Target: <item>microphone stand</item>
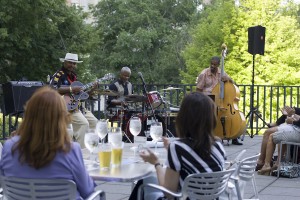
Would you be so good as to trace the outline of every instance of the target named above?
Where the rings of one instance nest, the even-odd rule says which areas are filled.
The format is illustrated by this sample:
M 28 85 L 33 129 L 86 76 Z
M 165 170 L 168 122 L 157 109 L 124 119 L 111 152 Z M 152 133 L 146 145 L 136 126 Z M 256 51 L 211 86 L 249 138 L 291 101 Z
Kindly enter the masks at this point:
M 139 73 L 141 79 L 143 83 L 143 92 L 144 96 L 145 96 L 147 97 L 147 101 L 150 106 L 151 110 L 152 113 L 154 118 L 155 122 L 157 122 L 157 120 L 155 116 L 155 112 L 151 103 L 150 102 L 149 96 L 147 95 L 148 93 L 147 91 L 145 82 L 143 77 L 141 73 Z M 144 110 L 144 103 L 143 105 L 143 112 Z

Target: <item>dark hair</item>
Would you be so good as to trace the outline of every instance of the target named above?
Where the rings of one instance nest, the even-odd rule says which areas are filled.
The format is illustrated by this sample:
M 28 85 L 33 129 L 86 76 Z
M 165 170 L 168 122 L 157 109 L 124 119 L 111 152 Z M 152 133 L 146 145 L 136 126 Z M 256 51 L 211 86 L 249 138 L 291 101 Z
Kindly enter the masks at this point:
M 210 152 L 211 146 L 215 140 L 213 135 L 213 131 L 216 126 L 216 122 L 215 107 L 214 102 L 206 95 L 202 93 L 197 92 L 193 92 L 185 96 L 181 104 L 180 110 L 176 119 L 176 132 L 180 138 L 189 138 L 192 142 L 191 147 L 194 149 L 202 150 L 198 152 L 204 155 Z
M 214 61 L 218 62 L 219 64 L 220 62 L 220 57 L 216 56 L 214 56 L 211 58 L 211 62 Z

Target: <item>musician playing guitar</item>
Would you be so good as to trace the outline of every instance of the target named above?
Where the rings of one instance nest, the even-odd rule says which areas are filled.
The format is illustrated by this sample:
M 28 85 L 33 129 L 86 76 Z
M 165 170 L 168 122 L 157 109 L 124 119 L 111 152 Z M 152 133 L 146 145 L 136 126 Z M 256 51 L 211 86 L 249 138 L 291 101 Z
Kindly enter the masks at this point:
M 75 71 L 77 64 L 83 62 L 78 60 L 78 55 L 71 53 L 67 53 L 65 58 L 60 58 L 60 60 L 63 64 L 62 68 L 55 73 L 52 77 L 50 84 L 53 87 L 62 95 L 67 99 L 72 99 L 71 103 L 67 104 L 68 109 L 72 117 L 73 135 L 73 139 L 78 142 L 81 146 L 81 148 L 85 148 L 84 141 L 84 136 L 88 129 L 95 129 L 97 121 L 97 119 L 90 111 L 79 108 L 84 106 L 80 105 L 80 100 L 85 100 L 90 96 L 84 92 L 84 86 L 75 83 L 81 83 L 77 81 L 77 76 Z M 92 84 L 92 89 L 88 92 L 91 93 L 97 86 L 96 82 Z
M 204 69 L 199 75 L 197 79 L 197 90 L 198 92 L 202 92 L 207 95 L 211 97 L 212 91 L 216 85 L 220 82 L 220 80 L 224 82 L 228 81 L 232 83 L 233 83 L 233 81 L 224 71 L 224 75 L 222 77 L 221 74 L 221 69 L 219 68 L 220 64 L 220 57 L 216 56 L 215 56 L 211 58 L 211 60 L 210 67 Z M 237 139 L 232 139 L 232 144 L 237 145 L 242 145 L 242 143 L 236 138 Z M 214 101 L 216 100 L 214 99 L 213 99 Z

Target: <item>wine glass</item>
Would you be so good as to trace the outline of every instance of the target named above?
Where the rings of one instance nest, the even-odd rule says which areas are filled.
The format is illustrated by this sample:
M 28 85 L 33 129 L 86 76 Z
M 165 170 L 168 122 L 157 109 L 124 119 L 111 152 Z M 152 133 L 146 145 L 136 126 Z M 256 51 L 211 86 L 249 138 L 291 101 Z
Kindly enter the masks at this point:
M 84 143 L 87 149 L 89 150 L 90 154 L 90 159 L 92 159 L 92 160 L 96 158 L 93 158 L 93 154 L 96 154 L 98 150 L 99 146 L 98 147 L 99 143 L 99 137 L 96 133 L 92 132 L 89 132 L 85 134 L 84 139 Z
M 150 135 L 155 142 L 155 153 L 158 154 L 157 149 L 157 143 L 159 139 L 161 139 L 163 133 L 163 129 L 162 124 L 161 122 L 155 122 L 151 124 L 150 129 Z
M 106 136 L 108 132 L 108 125 L 106 120 L 104 119 L 102 119 L 97 122 L 95 131 L 98 135 L 100 137 L 102 145 L 104 143 L 104 139 Z
M 138 117 L 133 116 L 133 117 L 130 118 L 129 125 L 129 129 L 131 134 L 135 137 L 141 132 L 141 119 Z M 132 148 L 132 149 L 134 152 L 134 157 L 136 157 L 137 146 L 134 145 Z M 135 138 L 134 137 L 133 143 L 135 142 Z
M 129 125 L 129 129 L 131 133 L 133 136 L 137 136 L 141 131 L 141 121 L 139 117 L 131 117 L 130 120 Z

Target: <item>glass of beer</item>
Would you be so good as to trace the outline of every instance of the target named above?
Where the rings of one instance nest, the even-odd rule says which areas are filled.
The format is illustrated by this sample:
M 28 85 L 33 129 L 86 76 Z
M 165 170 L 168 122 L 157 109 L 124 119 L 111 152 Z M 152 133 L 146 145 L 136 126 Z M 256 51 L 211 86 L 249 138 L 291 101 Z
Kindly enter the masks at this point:
M 112 155 L 111 159 L 112 167 L 116 167 L 121 165 L 122 157 L 123 150 L 124 144 L 124 142 L 120 142 L 122 143 L 112 144 Z
M 106 170 L 110 168 L 111 158 L 111 144 L 107 143 L 104 143 L 99 146 L 99 157 L 100 169 L 102 170 Z

